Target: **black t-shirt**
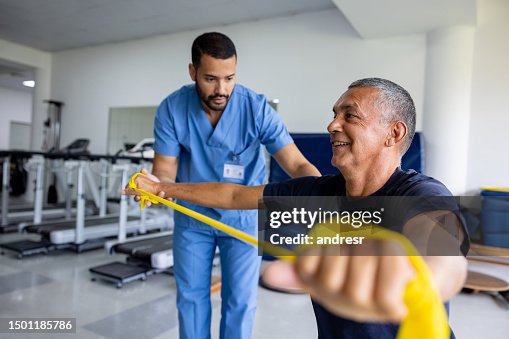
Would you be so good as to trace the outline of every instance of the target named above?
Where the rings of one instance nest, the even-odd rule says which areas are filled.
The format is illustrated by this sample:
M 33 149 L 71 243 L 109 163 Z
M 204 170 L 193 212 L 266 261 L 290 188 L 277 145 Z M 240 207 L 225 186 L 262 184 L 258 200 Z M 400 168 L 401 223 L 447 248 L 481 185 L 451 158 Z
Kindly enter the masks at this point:
M 329 175 L 318 177 L 305 177 L 297 178 L 283 182 L 268 184 L 264 190 L 264 196 L 333 196 L 337 195 L 342 196 L 346 195 L 346 187 L 344 178 L 340 173 L 336 175 Z M 403 171 L 399 167 L 381 189 L 372 194 L 372 196 L 451 196 L 451 193 L 442 183 L 435 179 L 424 175 L 412 170 Z
M 312 301 L 318 328 L 318 337 L 322 339 L 329 339 L 395 338 L 400 325 L 385 323 L 360 323 L 337 316 L 333 314 L 316 302 Z M 264 188 L 264 197 L 287 196 L 346 196 L 345 178 L 339 174 L 333 176 L 311 177 L 296 178 L 285 182 L 269 184 Z M 404 171 L 398 168 L 383 187 L 371 195 L 374 196 L 405 196 L 448 197 L 453 195 L 440 181 L 411 170 Z M 461 247 L 464 254 L 468 251 L 468 237 L 463 225 L 465 239 Z M 422 206 L 421 212 L 429 210 L 430 206 Z M 410 217 L 420 212 L 415 210 L 406 217 Z M 454 337 L 451 330 L 451 337 Z M 448 310 L 448 302 L 446 306 Z

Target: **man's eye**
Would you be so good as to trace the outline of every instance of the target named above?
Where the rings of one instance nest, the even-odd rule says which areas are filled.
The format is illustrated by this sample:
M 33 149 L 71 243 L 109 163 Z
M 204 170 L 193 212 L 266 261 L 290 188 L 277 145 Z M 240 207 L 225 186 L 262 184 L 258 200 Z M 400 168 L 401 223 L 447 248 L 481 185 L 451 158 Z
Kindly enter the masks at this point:
M 214 80 L 214 78 L 210 77 L 206 77 L 205 80 L 209 82 L 215 81 Z
M 345 113 L 345 119 L 351 119 L 355 118 L 355 115 L 354 115 L 350 113 Z

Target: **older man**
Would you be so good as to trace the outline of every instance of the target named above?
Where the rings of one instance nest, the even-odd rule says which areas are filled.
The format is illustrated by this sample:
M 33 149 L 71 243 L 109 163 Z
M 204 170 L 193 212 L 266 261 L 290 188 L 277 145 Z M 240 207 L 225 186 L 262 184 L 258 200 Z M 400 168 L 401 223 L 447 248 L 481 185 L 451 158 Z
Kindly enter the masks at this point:
M 415 129 L 415 107 L 408 92 L 395 83 L 382 79 L 370 78 L 355 81 L 333 106 L 334 117 L 328 128 L 333 149 L 332 164 L 340 170 L 340 174 L 334 176 L 306 177 L 269 185 L 248 187 L 232 184 L 211 183 L 195 184 L 163 184 L 152 181 L 149 177 L 139 177 L 136 182 L 139 188 L 167 197 L 174 197 L 215 208 L 256 209 L 260 198 L 279 196 L 344 196 L 348 197 L 385 196 L 450 196 L 448 189 L 439 181 L 411 170 L 404 171 L 400 168 L 401 158 L 410 145 Z M 399 325 L 390 323 L 400 321 L 406 314 L 403 293 L 406 285 L 416 273 L 405 256 L 390 255 L 368 256 L 328 256 L 334 248 L 325 246 L 318 250 L 323 256 L 301 256 L 295 266 L 295 272 L 311 295 L 318 326 L 319 338 L 395 338 Z M 434 282 L 443 300 L 448 300 L 460 291 L 466 275 L 466 260 L 462 255 L 452 256 L 425 256 L 424 259 L 431 271 Z M 429 234 L 435 226 L 435 221 L 451 212 L 437 210 L 432 212 L 432 218 L 423 218 L 419 214 L 408 221 L 404 231 L 410 234 Z M 468 245 L 468 239 L 458 218 L 453 214 L 453 220 L 463 251 Z M 127 189 L 126 194 L 135 194 Z

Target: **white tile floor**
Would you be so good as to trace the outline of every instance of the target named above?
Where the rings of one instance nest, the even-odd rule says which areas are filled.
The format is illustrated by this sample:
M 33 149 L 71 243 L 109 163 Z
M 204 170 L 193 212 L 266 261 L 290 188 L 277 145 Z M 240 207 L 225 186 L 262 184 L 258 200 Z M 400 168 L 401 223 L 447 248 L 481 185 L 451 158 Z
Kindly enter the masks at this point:
M 136 333 L 152 333 L 148 338 L 178 338 L 178 328 L 175 307 L 175 284 L 172 277 L 164 274 L 149 277 L 146 282 L 134 282 L 119 290 L 109 284 L 90 280 L 88 268 L 124 258 L 108 256 L 102 249 L 78 254 L 65 251 L 31 257 L 20 260 L 9 254 L 0 256 L 0 318 L 11 317 L 75 317 L 77 321 L 77 334 L 71 338 L 141 338 Z M 287 338 L 298 339 L 316 338 L 316 326 L 309 298 L 304 295 L 290 295 L 273 292 L 260 288 L 258 309 L 253 336 L 254 339 Z M 463 293 L 451 301 L 451 323 L 458 339 L 476 339 L 480 338 L 501 339 L 509 338 L 509 313 L 490 296 L 485 294 L 468 295 Z M 218 294 L 212 297 L 213 310 L 212 337 L 218 338 L 220 301 Z M 509 280 L 509 266 L 495 266 L 487 270 Z M 19 238 L 18 234 L 0 234 L 0 243 Z M 24 334 L 0 334 L 0 338 L 27 338 L 34 335 Z M 47 335 L 43 337 L 72 337 L 68 335 Z M 484 271 L 485 267 L 473 265 L 473 269 Z M 104 329 L 104 322 L 111 322 L 111 326 Z M 17 278 L 26 280 L 12 285 Z

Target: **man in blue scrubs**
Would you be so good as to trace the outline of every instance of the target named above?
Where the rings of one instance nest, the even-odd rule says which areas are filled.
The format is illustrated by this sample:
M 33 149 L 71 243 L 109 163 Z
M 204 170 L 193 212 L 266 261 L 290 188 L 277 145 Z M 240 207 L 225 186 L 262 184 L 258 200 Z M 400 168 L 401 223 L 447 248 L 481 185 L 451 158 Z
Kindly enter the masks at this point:
M 277 196 L 344 196 L 348 197 L 387 196 L 402 196 L 425 197 L 424 201 L 451 195 L 447 188 L 437 180 L 411 170 L 403 171 L 400 166 L 402 156 L 409 147 L 415 131 L 415 107 L 409 93 L 398 85 L 384 79 L 370 78 L 353 82 L 333 106 L 334 117 L 328 127 L 333 151 L 331 163 L 341 171 L 338 175 L 332 176 L 298 178 L 281 183 L 249 187 L 225 183 L 187 184 L 161 184 L 139 176 L 136 183 L 140 189 L 170 197 L 175 197 L 198 204 L 218 208 L 257 209 L 259 199 Z M 316 255 L 300 256 L 294 268 L 304 287 L 311 294 L 318 328 L 318 337 L 322 339 L 352 339 L 363 338 L 394 339 L 398 330 L 397 323 L 405 317 L 407 311 L 403 298 L 405 286 L 416 275 L 407 257 L 387 252 L 388 247 L 387 242 L 373 246 L 378 250 L 377 255 L 366 255 L 352 247 L 353 256 L 338 255 L 333 245 L 314 248 Z M 434 231 L 442 231 L 442 220 L 446 220 L 456 237 L 450 237 L 447 232 L 439 240 L 450 240 L 453 247 L 458 249 L 457 255 L 429 255 L 423 257 L 429 269 L 435 286 L 443 301 L 448 300 L 461 290 L 467 271 L 466 259 L 460 254 L 468 251 L 468 235 L 457 214 L 441 206 L 431 210 L 420 204 L 417 209 L 402 210 L 400 214 L 407 214 L 412 211 L 402 230 L 402 234 L 431 236 Z M 415 337 L 419 338 L 420 333 L 415 333 Z M 126 194 L 135 194 L 126 190 Z
M 251 186 L 263 184 L 265 176 L 265 158 L 260 145 L 265 145 L 267 150 L 291 176 L 319 175 L 318 170 L 306 160 L 295 145 L 280 117 L 267 102 L 266 97 L 236 83 L 236 68 L 237 56 L 234 44 L 227 36 L 219 33 L 205 33 L 194 40 L 192 47 L 192 62 L 189 66 L 189 74 L 194 83 L 183 87 L 168 96 L 160 105 L 156 114 L 154 129 L 155 137 L 153 175 L 163 183 L 180 182 L 226 182 Z M 221 260 L 222 296 L 220 338 L 246 339 L 251 336 L 256 306 L 260 259 L 255 248 L 184 215 L 176 212 L 173 244 L 174 270 L 177 286 L 177 305 L 179 316 L 180 338 L 210 339 L 211 308 L 210 293 L 212 261 L 218 246 Z M 256 236 L 257 212 L 207 208 L 180 200 L 182 205 Z

